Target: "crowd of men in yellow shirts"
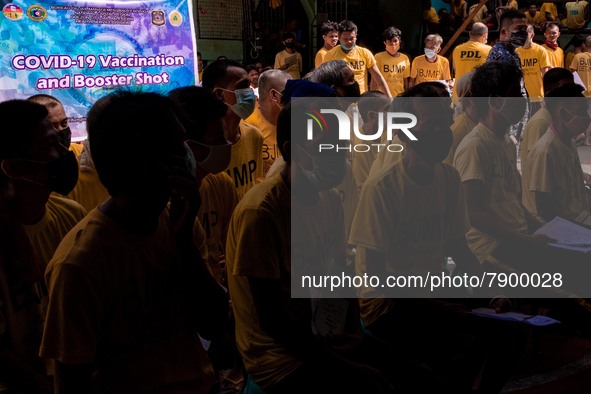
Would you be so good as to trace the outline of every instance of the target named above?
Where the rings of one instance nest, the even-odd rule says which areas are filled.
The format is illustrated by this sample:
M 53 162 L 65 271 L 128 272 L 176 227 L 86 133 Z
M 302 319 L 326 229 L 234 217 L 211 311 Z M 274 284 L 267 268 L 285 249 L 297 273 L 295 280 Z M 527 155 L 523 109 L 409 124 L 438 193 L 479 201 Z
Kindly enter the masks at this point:
M 300 80 L 296 70 L 301 63 L 286 34 L 286 53 L 258 79 L 258 102 L 244 66 L 230 59 L 215 60 L 203 70 L 202 85 L 176 88 L 167 95 L 117 90 L 95 102 L 87 117 L 88 141 L 72 143 L 63 104 L 49 94 L 0 103 L 3 139 L 0 154 L 0 389 L 29 393 L 214 393 L 223 390 L 275 393 L 499 392 L 520 358 L 525 343 L 523 326 L 475 319 L 467 312 L 484 300 L 391 299 L 378 288 L 366 288 L 341 300 L 323 299 L 315 292 L 304 298 L 291 298 L 292 266 L 312 262 L 319 273 L 330 267 L 359 273 L 417 274 L 440 271 L 449 256 L 464 273 L 480 276 L 484 270 L 526 269 L 532 259 L 538 268 L 584 272 L 590 256 L 551 248 L 552 240 L 533 234 L 542 224 L 558 216 L 575 221 L 589 220 L 590 205 L 574 140 L 590 126 L 586 95 L 589 91 L 591 42 L 588 38 L 567 69 L 548 53 L 554 50 L 559 33 L 552 24 L 546 27 L 546 48 L 534 44 L 524 13 L 513 10 L 500 15 L 500 42 L 488 48 L 486 24 L 474 23 L 469 41 L 454 48 L 454 113 L 448 85 L 451 78 L 448 60 L 438 55 L 443 39 L 435 33 L 425 37 L 425 53 L 411 61 L 399 51 L 403 34 L 393 26 L 383 32 L 385 51 L 376 55 L 356 45 L 357 27 L 350 21 L 322 26 L 326 45 L 317 57 L 317 68 Z M 416 113 L 415 140 L 403 132 L 392 138 L 403 151 L 328 156 L 334 167 L 307 151 L 304 120 L 290 116 L 298 105 L 313 114 L 320 98 L 335 98 L 342 113 L 356 106 L 362 134 L 373 135 L 381 126 L 380 113 L 388 111 Z M 581 331 L 589 330 L 589 303 L 577 297 L 577 301 L 546 301 L 549 309 Z M 516 165 L 517 151 L 507 134 L 510 127 L 523 119 L 528 103 L 521 92 L 528 91 L 530 117 L 525 128 L 521 176 Z M 510 307 L 510 300 L 483 292 L 485 304 L 501 311 Z M 575 84 L 574 70 L 588 88 Z M 435 99 L 430 105 L 423 105 L 422 98 Z M 328 130 L 317 139 L 332 138 Z

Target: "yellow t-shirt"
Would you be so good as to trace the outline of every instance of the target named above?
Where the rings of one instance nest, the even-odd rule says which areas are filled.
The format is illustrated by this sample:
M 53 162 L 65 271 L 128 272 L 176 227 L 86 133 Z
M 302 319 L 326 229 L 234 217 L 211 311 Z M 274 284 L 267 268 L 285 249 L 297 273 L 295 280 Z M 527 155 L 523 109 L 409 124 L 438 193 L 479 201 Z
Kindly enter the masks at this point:
M 348 236 L 354 216 L 358 206 L 359 198 L 359 187 L 353 172 L 352 165 L 348 159 L 346 163 L 345 175 L 342 182 L 334 188 L 338 191 L 343 208 L 344 219 L 345 236 Z
M 46 211 L 42 219 L 35 224 L 23 226 L 30 240 L 36 256 L 42 265 L 41 272 L 44 272 L 55 251 L 65 235 L 79 222 L 86 216 L 86 210 L 80 205 L 74 201 L 57 196 L 51 195 L 46 205 Z
M 566 145 L 552 130 L 548 130 L 533 147 L 530 151 L 527 165 L 523 167 L 522 175 L 524 192 L 522 201 L 526 208 L 534 215 L 540 218 L 536 203 L 535 192 L 549 193 L 559 216 L 573 220 L 584 210 L 589 211 L 589 205 L 584 185 L 583 173 L 577 149 L 572 140 Z
M 547 52 L 551 66 L 553 67 L 557 67 L 564 68 L 565 65 L 564 60 L 564 51 L 559 47 L 555 49 L 555 50 L 549 47 L 545 44 L 541 45 Z
M 551 115 L 545 107 L 542 107 L 530 118 L 524 127 L 522 141 L 520 147 L 520 151 L 521 167 L 523 168 L 527 162 L 529 152 L 535 144 L 546 132 L 552 121 Z
M 47 268 L 46 277 L 50 293 L 50 301 L 40 353 L 42 358 L 52 358 L 67 364 L 93 363 L 97 371 L 95 384 L 104 391 L 139 393 L 191 390 L 195 392 L 209 392 L 214 386 L 213 369 L 187 317 L 186 302 L 181 291 L 181 257 L 168 227 L 168 215 L 166 209 L 161 216 L 158 228 L 150 235 L 130 234 L 98 210 L 94 208 L 64 239 Z
M 377 153 L 376 157 L 371 166 L 368 177 L 372 177 L 380 173 L 382 170 L 398 161 L 403 158 L 406 152 L 406 148 L 405 144 L 399 138 L 396 134 L 391 141 L 385 141 L 385 145 L 394 144 L 401 145 L 404 149 L 399 152 L 391 152 L 386 149 L 382 149 Z M 394 150 L 399 150 L 399 147 L 394 147 L 398 149 L 391 148 Z
M 576 71 L 585 85 L 586 87 L 584 94 L 587 97 L 591 97 L 591 53 L 587 52 L 583 52 L 574 56 L 569 68 Z
M 462 141 L 458 147 L 454 160 L 454 166 L 460 174 L 462 182 L 477 180 L 483 183 L 485 195 L 485 207 L 505 226 L 519 232 L 526 233 L 528 228 L 524 212 L 520 204 L 520 176 L 516 167 L 514 158 L 510 157 L 506 138 L 500 138 L 480 122 Z M 478 229 L 478 223 L 472 223 L 472 227 L 468 232 L 466 238 L 469 246 L 480 262 L 484 262 L 493 252 L 500 242 Z
M 78 157 L 81 155 L 83 148 L 84 147 L 82 143 L 74 143 L 74 142 L 70 144 L 69 149 L 70 150 L 73 152 L 74 152 L 75 156 Z
M 372 53 L 367 49 L 356 45 L 352 50 L 347 53 L 345 53 L 339 45 L 336 46 L 325 54 L 324 63 L 333 60 L 344 60 L 349 66 L 353 72 L 355 79 L 358 83 L 360 88 L 360 93 L 362 94 L 367 90 L 368 70 L 373 67 L 376 63 L 375 59 Z
M 262 182 L 269 169 L 277 158 L 281 156 L 277 143 L 277 138 L 276 125 L 274 125 L 264 117 L 259 108 L 257 108 L 250 117 L 245 120 L 245 122 L 254 126 L 261 131 L 263 138 L 263 143 L 261 156 L 263 164 L 262 177 L 258 182 Z
M 240 138 L 231 148 L 231 161 L 226 171 L 234 183 L 239 200 L 250 189 L 253 187 L 257 180 L 262 178 L 262 172 L 263 166 L 261 156 L 263 141 L 262 133 L 255 127 L 241 121 L 239 125 L 241 134 Z
M 107 190 L 100 181 L 96 170 L 81 170 L 79 172 L 79 176 L 78 181 L 74 189 L 68 194 L 67 198 L 77 202 L 87 210 L 85 211 L 90 211 L 109 198 L 109 194 Z
M 546 67 L 551 67 L 547 51 L 541 46 L 535 43 L 532 43 L 530 48 L 526 49 L 522 47 L 517 48 L 516 51 L 520 59 L 526 88 L 532 101 L 541 101 L 544 95 L 543 86 L 543 79 L 541 70 Z
M 517 9 L 519 8 L 518 3 L 518 1 L 516 0 L 511 0 L 507 5 L 507 7 L 514 8 L 512 9 Z
M 324 58 L 325 54 L 329 51 L 326 48 L 322 47 L 323 48 L 319 49 L 315 57 L 315 68 L 317 68 L 324 62 Z
M 385 254 L 385 272 L 389 275 L 424 275 L 428 272 L 436 274 L 441 272 L 444 259 L 444 246 L 448 240 L 462 237 L 468 229 L 467 213 L 458 173 L 450 166 L 443 164 L 436 165 L 434 179 L 429 184 L 423 185 L 415 183 L 406 172 L 402 161 L 398 161 L 383 171 L 380 175 L 367 180 L 362 190 L 359 207 L 354 220 L 349 239 L 349 243 L 357 246 L 356 263 L 356 275 L 373 274 L 367 270 L 364 251 L 368 249 Z M 382 298 L 385 294 L 378 288 L 362 288 L 359 301 L 363 320 L 366 325 L 371 324 L 389 310 L 390 300 Z
M 447 157 L 443 162 L 449 165 L 453 165 L 454 156 L 457 148 L 466 135 L 468 135 L 477 124 L 465 113 L 460 113 L 454 120 L 453 124 L 450 126 L 452 133 L 453 138 L 453 142 Z
M 300 79 L 300 73 L 302 70 L 302 57 L 300 53 L 296 51 L 295 53 L 291 54 L 285 50 L 277 53 L 275 58 L 274 69 L 278 69 L 286 63 L 286 59 L 294 56 L 296 60 L 291 66 L 284 70 L 294 79 Z
M 226 240 L 229 222 L 233 211 L 238 202 L 236 191 L 232 179 L 224 172 L 216 174 L 208 174 L 202 181 L 199 191 L 202 200 L 198 215 L 199 222 L 202 224 L 205 234 L 205 239 L 207 250 L 207 261 L 214 278 L 221 283 L 221 272 L 219 262 L 219 257 L 225 253 Z
M 412 63 L 410 78 L 416 78 L 415 83 L 416 84 L 429 81 L 446 80 L 446 81 L 451 80 L 449 61 L 444 57 L 437 55 L 437 60 L 431 64 L 424 54 L 415 58 Z
M 566 52 L 565 66 L 564 67 L 568 69 L 571 64 L 573 59 L 574 59 L 575 53 L 571 52 Z
M 423 20 L 428 22 L 437 24 L 440 22 L 439 17 L 435 9 L 435 8 L 432 7 L 428 10 L 423 10 L 423 14 L 422 16 Z
M 456 6 L 455 2 L 453 0 L 449 2 L 450 4 L 450 14 L 458 17 L 463 18 L 464 14 L 464 12 L 465 0 L 462 0 L 459 5 Z
M 526 20 L 528 24 L 539 24 L 545 21 L 546 20 L 544 16 L 538 11 L 537 10 L 534 16 L 531 16 L 530 12 L 525 12 Z
M 480 9 L 476 15 L 472 18 L 472 22 L 474 23 L 479 22 L 483 22 L 484 20 L 484 14 L 488 13 L 488 9 L 486 5 L 485 5 L 480 8 Z M 479 4 L 475 4 L 470 7 L 468 14 L 469 16 L 474 11 Z
M 539 12 L 540 12 L 541 18 L 545 21 L 547 20 L 545 16 L 546 11 L 547 12 L 551 14 L 552 20 L 555 20 L 558 14 L 558 12 L 555 4 L 546 2 L 542 4 L 542 5 Z
M 585 15 L 585 10 L 589 2 L 583 0 L 581 1 L 569 2 L 565 5 L 567 17 L 563 22 L 568 28 L 573 29 L 580 29 L 586 26 Z
M 291 296 L 292 255 L 302 259 L 309 258 L 309 254 L 319 249 L 305 242 L 320 242 L 328 235 L 337 239 L 334 224 L 324 219 L 340 208 L 339 198 L 335 191 L 322 193 L 320 200 L 307 214 L 318 214 L 316 223 L 309 223 L 315 228 L 306 236 L 302 230 L 292 236 L 291 232 L 292 206 L 292 198 L 289 188 L 279 174 L 256 186 L 238 203 L 231 220 L 226 248 L 229 287 L 236 321 L 236 342 L 247 370 L 258 384 L 264 389 L 277 383 L 297 369 L 303 363 L 299 358 L 267 334 L 261 327 L 248 278 L 254 278 L 279 280 L 282 292 L 276 296 L 288 301 Z M 290 302 L 301 304 L 302 310 L 311 310 L 308 299 L 294 299 Z M 312 256 L 313 261 L 319 261 L 319 256 Z M 344 247 L 344 238 L 341 234 L 340 238 Z M 319 232 L 325 236 L 318 237 Z
M 454 49 L 452 57 L 455 70 L 455 80 L 458 81 L 465 74 L 473 70 L 485 62 L 491 49 L 491 47 L 476 41 L 471 40 L 459 45 Z M 453 93 L 453 97 L 456 98 L 456 91 L 454 85 Z
M 390 55 L 386 50 L 375 55 L 375 59 L 377 66 L 387 83 L 391 94 L 394 97 L 404 92 L 404 80 L 410 77 L 411 64 L 408 56 L 399 52 L 394 56 Z

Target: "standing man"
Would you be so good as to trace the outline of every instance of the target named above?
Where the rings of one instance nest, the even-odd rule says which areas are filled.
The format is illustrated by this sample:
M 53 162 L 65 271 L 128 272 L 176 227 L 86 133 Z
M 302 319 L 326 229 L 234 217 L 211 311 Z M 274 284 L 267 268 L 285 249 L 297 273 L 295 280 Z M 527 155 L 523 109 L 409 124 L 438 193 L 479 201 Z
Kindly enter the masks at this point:
M 378 69 L 383 76 L 387 83 L 391 94 L 395 97 L 402 93 L 409 87 L 410 79 L 411 64 L 409 58 L 404 54 L 399 52 L 402 44 L 401 31 L 395 27 L 389 27 L 382 33 L 382 37 L 386 50 L 375 55 L 375 58 Z M 373 79 L 371 83 L 372 90 L 377 90 L 377 84 Z
M 262 157 L 263 168 L 262 169 L 262 181 L 272 165 L 281 154 L 277 146 L 276 124 L 278 115 L 281 108 L 280 106 L 282 93 L 288 80 L 292 79 L 288 73 L 278 70 L 269 70 L 262 73 L 259 79 L 259 106 L 250 117 L 246 119 L 246 123 L 253 125 L 261 131 L 263 136 Z
M 591 97 L 591 34 L 585 38 L 585 50 L 575 56 L 573 60 L 569 66 L 570 72 L 577 72 L 582 81 L 585 85 L 586 89 L 584 93 L 585 97 Z
M 292 79 L 299 79 L 302 68 L 302 57 L 300 53 L 296 51 L 295 46 L 296 45 L 295 36 L 293 33 L 285 33 L 282 35 L 283 45 L 285 46 L 285 50 L 278 53 L 275 58 L 274 68 L 285 71 L 291 75 Z
M 527 38 L 523 46 L 515 50 L 520 58 L 522 70 L 524 77 L 524 82 L 530 98 L 531 102 L 536 104 L 532 104 L 532 113 L 539 108 L 539 104 L 544 96 L 543 83 L 543 75 L 552 67 L 546 50 L 541 46 L 533 42 L 533 38 L 535 34 L 534 29 L 532 25 L 528 25 L 527 30 Z
M 441 49 L 441 45 L 443 41 L 442 37 L 438 34 L 429 34 L 425 39 L 425 54 L 417 57 L 413 60 L 411 70 L 411 87 L 423 82 L 434 81 L 444 81 L 449 85 L 451 78 L 449 62 L 446 58 L 437 55 Z
M 227 59 L 213 61 L 203 72 L 203 86 L 217 94 L 229 108 L 224 119 L 226 128 L 225 138 L 232 143 L 231 161 L 226 170 L 229 176 L 233 179 L 239 199 L 255 184 L 256 180 L 261 178 L 262 170 L 262 164 L 261 155 L 263 140 L 260 130 L 253 126 L 240 121 L 247 118 L 253 113 L 255 106 L 255 95 L 251 88 L 247 73 L 240 63 Z
M 339 40 L 338 23 L 330 21 L 326 21 L 321 28 L 321 32 L 324 44 L 322 48 L 317 52 L 315 59 L 315 68 L 320 67 L 318 66 L 324 62 L 324 57 L 326 53 L 335 47 Z
M 455 74 L 455 81 L 457 82 L 463 75 L 481 65 L 485 62 L 492 47 L 486 44 L 488 37 L 488 27 L 483 23 L 477 22 L 472 25 L 469 35 L 469 41 L 459 45 L 453 50 L 453 66 Z M 456 90 L 454 85 L 452 96 L 455 100 L 457 96 Z
M 332 60 L 345 60 L 355 75 L 355 80 L 358 82 L 361 94 L 367 90 L 367 77 L 368 71 L 376 82 L 379 89 L 386 93 L 387 97 L 392 97 L 391 93 L 385 80 L 378 68 L 374 57 L 368 49 L 362 47 L 356 46 L 357 34 L 357 26 L 352 22 L 348 20 L 344 20 L 339 25 L 339 37 L 340 45 L 327 52 L 324 59 L 325 62 Z
M 544 35 L 546 40 L 542 47 L 546 49 L 549 59 L 550 63 L 552 67 L 565 67 L 564 58 L 564 51 L 560 47 L 558 41 L 559 36 L 560 38 L 560 29 L 557 23 L 552 22 L 547 24 L 544 31 Z

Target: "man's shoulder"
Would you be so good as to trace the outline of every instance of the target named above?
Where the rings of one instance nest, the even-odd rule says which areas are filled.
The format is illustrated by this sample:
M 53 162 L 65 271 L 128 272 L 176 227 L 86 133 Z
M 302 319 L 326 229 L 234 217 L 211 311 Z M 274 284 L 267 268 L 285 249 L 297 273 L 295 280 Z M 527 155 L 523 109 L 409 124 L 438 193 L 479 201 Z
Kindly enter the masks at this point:
M 255 211 L 259 214 L 266 212 L 275 212 L 283 206 L 289 211 L 290 199 L 290 193 L 288 188 L 280 174 L 276 174 L 261 183 L 257 184 L 246 193 L 237 205 L 234 215 L 238 218 L 248 211 Z
M 85 217 L 87 213 L 85 209 L 81 205 L 75 201 L 67 198 L 51 195 L 45 207 L 51 212 L 59 216 L 66 216 L 70 217 L 75 220 L 78 221 Z
M 259 128 L 254 125 L 244 122 L 246 121 L 241 121 L 239 125 L 240 130 L 241 134 L 241 138 L 250 139 L 254 140 L 263 139 L 262 133 Z

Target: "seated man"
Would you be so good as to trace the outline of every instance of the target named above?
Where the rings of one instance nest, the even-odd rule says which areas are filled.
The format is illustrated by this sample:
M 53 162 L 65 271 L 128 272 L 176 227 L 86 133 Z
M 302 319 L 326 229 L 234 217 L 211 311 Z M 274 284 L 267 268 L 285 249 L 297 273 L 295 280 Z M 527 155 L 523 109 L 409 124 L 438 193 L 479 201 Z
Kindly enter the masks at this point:
M 315 262 L 322 271 L 333 259 L 343 261 L 345 245 L 342 207 L 338 193 L 329 189 L 341 180 L 323 177 L 316 167 L 310 169 L 309 157 L 304 150 L 305 128 L 291 128 L 292 106 L 288 104 L 279 114 L 277 125 L 277 136 L 285 166 L 280 173 L 255 186 L 239 203 L 231 220 L 227 246 L 228 279 L 236 320 L 236 335 L 238 347 L 243 357 L 246 369 L 266 394 L 280 393 L 284 394 L 308 392 L 367 392 L 378 393 L 389 392 L 389 386 L 377 371 L 364 365 L 351 362 L 330 349 L 324 341 L 314 335 L 311 324 L 315 321 L 311 309 L 318 304 L 289 290 L 292 277 L 299 282 L 295 269 L 301 269 L 303 263 Z M 291 231 L 292 218 L 301 225 L 309 225 L 309 231 Z M 299 288 L 309 297 L 312 289 Z M 295 208 L 305 215 L 291 215 Z M 336 130 L 338 126 L 331 122 L 331 130 Z M 315 254 L 320 246 L 325 253 Z M 311 216 L 316 220 L 306 223 Z M 298 136 L 295 130 L 303 131 Z
M 55 393 L 120 393 L 211 392 L 215 383 L 211 365 L 196 334 L 210 339 L 223 331 L 228 309 L 226 295 L 210 274 L 194 243 L 194 226 L 200 202 L 195 179 L 195 160 L 185 142 L 185 132 L 176 115 L 177 109 L 171 100 L 158 94 L 118 91 L 99 100 L 89 111 L 87 126 L 97 172 L 111 197 L 88 215 L 63 239 L 46 272 L 50 300 L 40 353 L 43 358 L 56 360 Z M 134 150 L 115 142 L 119 139 L 134 142 Z
M 588 127 L 590 119 L 588 113 L 588 103 L 582 94 L 583 88 L 579 85 L 573 83 L 561 86 L 549 92 L 545 99 L 545 106 L 551 117 L 551 123 L 546 132 L 535 144 L 529 153 L 527 163 L 522 169 L 523 181 L 523 203 L 529 211 L 543 221 L 548 221 L 558 216 L 573 220 L 583 211 L 589 212 L 589 204 L 584 184 L 584 178 L 579 155 L 573 140 L 580 132 Z

